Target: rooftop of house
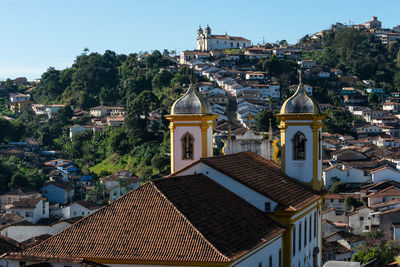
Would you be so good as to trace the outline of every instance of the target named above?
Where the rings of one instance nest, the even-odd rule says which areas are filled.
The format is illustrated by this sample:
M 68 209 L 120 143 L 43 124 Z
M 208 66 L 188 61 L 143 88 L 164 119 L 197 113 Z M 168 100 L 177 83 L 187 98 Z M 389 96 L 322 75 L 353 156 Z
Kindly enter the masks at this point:
M 343 239 L 347 241 L 348 242 L 353 243 L 358 242 L 363 240 L 363 239 L 360 235 L 356 235 L 345 231 L 340 231 L 332 233 L 325 238 L 328 238 L 332 236 L 337 234 L 338 235 Z
M 348 253 L 352 251 L 351 250 L 345 247 L 336 241 L 328 242 L 324 237 L 322 240 L 322 251 L 324 252 L 328 252 L 333 251 L 337 253 L 338 254 Z
M 34 209 L 38 203 L 42 200 L 47 200 L 44 198 L 25 198 L 18 201 L 14 201 L 11 209 Z
M 38 245 L 23 252 L 11 254 L 7 257 L 11 259 L 52 260 L 61 259 L 76 260 L 80 258 L 122 260 L 133 262 L 145 260 L 150 261 L 213 262 L 228 263 L 278 236 L 284 231 L 283 227 L 271 219 L 267 215 L 205 176 L 198 174 L 194 175 L 173 177 L 151 181 L 106 206 L 95 213 L 84 218 L 65 230 Z
M 70 204 L 69 206 L 71 206 L 75 204 L 81 205 L 82 206 L 90 210 L 95 210 L 100 208 L 103 206 L 97 205 L 97 204 L 90 201 L 82 200 L 78 201 L 77 201 Z

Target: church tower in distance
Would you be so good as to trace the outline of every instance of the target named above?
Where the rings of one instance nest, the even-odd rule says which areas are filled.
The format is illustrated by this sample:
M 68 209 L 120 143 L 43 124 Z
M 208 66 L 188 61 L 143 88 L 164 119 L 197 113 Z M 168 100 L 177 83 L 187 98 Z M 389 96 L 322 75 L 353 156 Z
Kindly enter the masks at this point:
M 281 142 L 281 168 L 284 173 L 290 177 L 298 180 L 310 186 L 315 190 L 319 191 L 323 188 L 322 173 L 322 146 L 321 142 L 322 126 L 322 120 L 326 117 L 322 113 L 318 104 L 312 98 L 308 96 L 300 79 L 300 83 L 295 94 L 285 101 L 282 106 L 280 112 L 276 117 L 280 120 Z
M 186 93 L 173 104 L 170 115 L 164 116 L 170 121 L 169 130 L 170 128 L 171 148 L 171 173 L 172 173 L 203 157 L 209 157 L 213 156 L 213 121 L 219 116 L 213 114 L 210 104 L 200 95 L 192 81 Z

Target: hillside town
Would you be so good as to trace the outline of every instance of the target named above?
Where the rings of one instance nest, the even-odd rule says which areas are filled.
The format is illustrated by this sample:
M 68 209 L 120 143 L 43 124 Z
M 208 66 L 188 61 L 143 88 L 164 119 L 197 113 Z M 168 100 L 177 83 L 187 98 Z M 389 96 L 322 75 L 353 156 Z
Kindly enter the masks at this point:
M 370 245 L 371 238 L 399 246 L 400 238 L 400 88 L 369 77 L 355 75 L 344 68 L 335 68 L 313 56 L 323 50 L 322 39 L 333 32 L 351 29 L 377 40 L 382 47 L 396 47 L 400 56 L 400 25 L 390 28 L 382 28 L 382 24 L 375 15 L 369 22 L 351 25 L 336 23 L 328 30 L 315 33 L 292 45 L 285 42 L 255 44 L 245 37 L 214 34 L 210 25 L 199 26 L 196 33 L 196 49 L 158 55 L 163 64 L 155 73 L 170 73 L 170 80 L 186 75 L 178 90 L 169 96 L 153 93 L 163 103 L 153 109 L 153 100 L 146 99 L 142 109 L 100 95 L 98 105 L 86 106 L 64 92 L 60 101 L 50 101 L 37 92 L 48 86 L 45 75 L 33 82 L 24 77 L 0 81 L 1 120 L 15 126 L 28 116 L 38 122 L 30 128 L 60 123 L 62 129 L 53 144 L 45 134 L 33 136 L 21 135 L 21 140 L 0 136 L 0 158 L 36 171 L 42 182 L 31 181 L 20 173 L 10 173 L 8 183 L 0 189 L 0 253 L 3 266 L 31 266 L 48 263 L 52 266 L 89 266 L 156 265 L 167 261 L 170 265 L 227 266 L 398 266 L 394 259 L 389 263 L 376 256 L 366 264 L 362 261 L 360 251 Z M 167 150 L 155 155 L 146 150 L 142 154 L 149 154 L 146 166 L 133 160 L 122 144 L 130 133 L 123 132 L 127 124 L 144 130 L 144 136 L 162 134 L 161 142 L 150 140 L 151 146 L 166 146 Z M 145 52 L 135 58 L 132 69 L 148 68 L 155 53 Z M 88 148 L 86 140 L 95 140 L 92 146 L 99 150 L 114 146 L 113 155 L 97 161 L 97 152 Z M 103 233 L 98 226 L 110 224 L 111 220 L 122 223 L 110 228 L 111 233 Z M 201 212 L 214 219 L 222 228 L 205 221 Z M 101 138 L 110 137 L 117 136 L 105 146 Z M 206 191 L 212 201 L 205 200 L 200 191 Z M 247 220 L 245 213 L 254 215 L 254 220 Z M 90 161 L 83 157 L 84 153 L 91 156 Z M 169 228 L 163 225 L 167 221 L 173 225 Z M 134 237 L 128 235 L 131 231 L 138 234 Z M 155 88 L 155 78 L 149 82 Z M 61 122 L 66 115 L 68 124 Z M 139 99 L 138 94 L 128 100 Z M 87 148 L 88 152 L 75 152 Z

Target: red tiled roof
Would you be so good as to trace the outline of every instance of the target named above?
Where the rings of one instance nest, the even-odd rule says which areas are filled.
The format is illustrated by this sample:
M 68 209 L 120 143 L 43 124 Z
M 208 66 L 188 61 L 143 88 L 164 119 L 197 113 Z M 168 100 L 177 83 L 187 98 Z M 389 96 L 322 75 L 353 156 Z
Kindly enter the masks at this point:
M 227 155 L 203 158 L 170 175 L 175 176 L 180 172 L 200 162 L 205 164 L 241 183 L 259 193 L 271 199 L 279 204 L 277 208 L 289 211 L 295 211 L 300 210 L 314 201 L 318 200 L 324 194 L 313 190 L 308 186 L 283 174 L 279 165 L 254 153 L 250 152 L 243 152 Z
M 233 36 L 223 35 L 211 35 L 211 38 L 220 39 L 232 40 L 241 41 L 245 41 L 249 42 L 251 40 L 245 39 L 247 38 Z
M 195 262 L 199 263 L 203 262 L 227 263 L 243 255 L 266 242 L 278 236 L 283 232 L 284 228 L 253 206 L 205 176 L 200 174 L 155 180 L 147 183 L 94 213 L 84 218 L 58 234 L 36 246 L 18 254 L 12 254 L 6 257 L 13 259 L 58 261 L 62 259 L 66 262 L 78 261 L 79 259 L 100 260 L 125 260 L 131 263 L 142 261 L 152 261 L 156 262 L 165 261 Z
M 11 208 L 24 209 L 34 209 L 39 201 L 44 200 L 46 199 L 42 198 L 25 198 L 18 201 L 14 201 L 12 205 L 13 207 Z

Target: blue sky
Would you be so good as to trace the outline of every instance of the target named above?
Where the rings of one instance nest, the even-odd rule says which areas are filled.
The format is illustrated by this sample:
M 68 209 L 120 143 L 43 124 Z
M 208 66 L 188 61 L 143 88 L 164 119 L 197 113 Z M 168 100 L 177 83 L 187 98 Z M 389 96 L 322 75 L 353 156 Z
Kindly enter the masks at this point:
M 200 1 L 178 0 L 45 0 L 0 0 L 0 79 L 25 76 L 31 79 L 39 78 L 44 71 L 50 66 L 62 69 L 71 65 L 76 57 L 86 46 L 89 50 L 103 53 L 107 49 L 120 53 L 128 54 L 133 52 L 169 49 L 183 50 L 195 48 L 196 31 L 199 24 L 205 26 L 208 22 L 214 34 L 228 34 L 246 37 L 254 43 L 262 42 L 263 37 L 267 43 L 285 39 L 292 43 L 297 42 L 302 36 L 326 29 L 333 23 L 337 21 L 345 23 L 362 23 L 370 20 L 371 16 L 378 16 L 384 27 L 392 27 L 400 24 L 400 0 L 375 1 L 367 0 L 340 0 L 332 1 L 310 0 L 297 1 L 293 0 L 256 0 L 246 1 L 204 0 Z

